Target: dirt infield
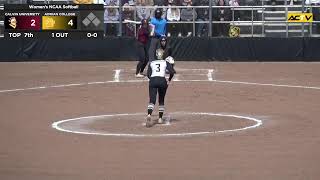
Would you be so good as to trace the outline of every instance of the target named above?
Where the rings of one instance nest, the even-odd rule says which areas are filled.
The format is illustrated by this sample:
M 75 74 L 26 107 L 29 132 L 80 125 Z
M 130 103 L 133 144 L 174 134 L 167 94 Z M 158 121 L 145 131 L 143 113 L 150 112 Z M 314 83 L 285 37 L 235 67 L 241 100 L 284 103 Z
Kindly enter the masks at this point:
M 125 179 L 140 180 L 192 180 L 196 179 L 207 180 L 218 179 L 229 180 L 233 179 L 242 180 L 252 179 L 259 180 L 314 180 L 320 177 L 319 165 L 320 131 L 319 111 L 320 107 L 320 63 L 251 63 L 177 62 L 178 75 L 169 88 L 166 100 L 166 117 L 170 118 L 170 125 L 164 126 L 157 125 L 149 129 L 143 128 L 144 116 L 148 100 L 147 81 L 133 77 L 135 62 L 58 62 L 54 63 L 0 63 L 0 112 L 1 116 L 0 127 L 0 180 L 89 180 L 121 180 Z M 59 124 L 59 128 L 71 132 L 63 132 L 52 127 L 52 123 L 78 117 L 82 118 Z M 249 118 L 261 120 L 262 124 L 258 126 Z M 184 137 L 183 133 L 193 133 Z M 173 134 L 176 136 L 157 136 Z M 209 115 L 204 113 L 210 113 L 219 115 Z M 98 116 L 89 118 L 82 117 Z

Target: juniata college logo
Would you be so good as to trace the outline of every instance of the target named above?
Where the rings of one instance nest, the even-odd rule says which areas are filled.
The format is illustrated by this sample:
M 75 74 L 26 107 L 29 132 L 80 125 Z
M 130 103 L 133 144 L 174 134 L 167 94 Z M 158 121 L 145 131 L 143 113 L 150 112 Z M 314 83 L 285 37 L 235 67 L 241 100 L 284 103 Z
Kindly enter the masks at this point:
M 311 13 L 288 13 L 288 22 L 312 22 L 313 20 L 313 14 Z

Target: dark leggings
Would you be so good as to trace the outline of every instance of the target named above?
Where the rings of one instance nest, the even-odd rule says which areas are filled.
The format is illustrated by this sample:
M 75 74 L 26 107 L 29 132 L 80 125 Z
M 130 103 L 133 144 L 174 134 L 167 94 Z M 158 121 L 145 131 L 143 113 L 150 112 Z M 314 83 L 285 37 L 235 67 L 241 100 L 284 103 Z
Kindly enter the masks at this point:
M 158 100 L 159 102 L 159 106 L 164 106 L 164 102 L 167 89 L 168 86 L 165 78 L 156 77 L 152 78 L 150 79 L 149 88 L 149 95 L 150 101 L 149 99 L 149 104 L 151 104 L 155 105 L 156 101 L 157 93 L 159 94 Z
M 148 54 L 148 46 L 147 44 L 143 44 L 139 42 L 138 45 L 138 53 L 139 61 L 136 68 L 136 74 L 140 73 L 144 73 L 143 72 L 148 62 L 149 57 Z

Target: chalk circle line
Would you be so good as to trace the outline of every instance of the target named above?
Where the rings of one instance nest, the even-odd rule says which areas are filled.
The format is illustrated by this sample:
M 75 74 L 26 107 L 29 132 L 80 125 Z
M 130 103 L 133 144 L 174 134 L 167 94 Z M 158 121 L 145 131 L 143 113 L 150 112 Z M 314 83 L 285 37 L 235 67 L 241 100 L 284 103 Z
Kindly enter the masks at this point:
M 224 117 L 235 118 L 241 120 L 247 120 L 255 122 L 255 124 L 248 126 L 240 128 L 232 129 L 206 131 L 192 132 L 173 133 L 153 134 L 148 134 L 122 133 L 111 133 L 106 131 L 102 132 L 98 132 L 81 130 L 73 130 L 72 127 L 67 129 L 62 127 L 61 128 L 62 124 L 69 122 L 82 121 L 80 120 L 93 119 L 97 120 L 99 119 L 111 117 L 117 117 L 132 116 L 145 115 L 145 113 L 134 113 L 114 114 L 110 114 L 91 116 L 87 116 L 75 118 L 60 120 L 52 123 L 51 127 L 59 131 L 77 134 L 92 135 L 106 136 L 117 137 L 182 137 L 191 136 L 219 134 L 231 132 L 243 131 L 246 130 L 256 128 L 262 125 L 262 120 L 249 116 L 238 115 L 221 113 L 203 112 L 174 112 L 169 115 L 176 115 L 180 114 L 185 115 L 202 115 L 213 116 Z
M 80 83 L 62 84 L 58 85 L 44 86 L 25 88 L 11 89 L 4 89 L 0 90 L 0 93 L 17 92 L 21 91 L 36 90 L 54 88 L 58 88 L 73 87 L 80 86 L 93 85 L 102 84 L 123 83 L 141 83 L 149 81 L 145 79 L 137 80 L 120 80 L 120 72 L 122 71 L 118 70 L 120 71 L 116 71 L 114 76 L 114 80 L 108 81 L 99 81 Z M 320 90 L 320 87 L 314 86 L 293 85 L 283 84 L 262 83 L 254 82 L 235 81 L 225 80 L 221 80 L 213 79 L 213 74 L 208 73 L 210 74 L 208 75 L 208 79 L 198 80 L 185 80 L 175 79 L 172 81 L 181 82 L 205 82 L 216 83 L 237 84 L 243 85 L 262 86 L 278 87 L 289 88 L 310 89 L 315 90 Z

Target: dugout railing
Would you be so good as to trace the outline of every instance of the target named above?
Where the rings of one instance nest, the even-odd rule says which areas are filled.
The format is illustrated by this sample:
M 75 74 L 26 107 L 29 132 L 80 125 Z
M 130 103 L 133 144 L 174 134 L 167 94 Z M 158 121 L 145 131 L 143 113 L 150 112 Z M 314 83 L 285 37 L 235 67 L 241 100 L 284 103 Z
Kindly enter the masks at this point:
M 176 31 L 184 31 L 182 37 L 189 36 L 211 37 L 220 36 L 228 37 L 233 28 L 239 28 L 240 32 L 239 37 L 266 37 L 270 36 L 293 37 L 319 37 L 320 26 L 319 15 L 317 13 L 312 23 L 292 23 L 287 20 L 289 12 L 308 12 L 313 13 L 314 8 L 320 8 L 320 5 L 304 5 L 304 2 L 300 5 L 278 5 L 274 6 L 268 5 L 264 5 L 262 0 L 262 5 L 256 6 L 210 6 L 184 6 L 106 6 L 105 4 L 106 14 L 110 8 L 118 11 L 118 16 L 117 20 L 110 20 L 107 13 L 105 20 L 105 33 L 106 37 L 111 36 L 136 36 L 140 21 L 137 15 L 137 11 L 140 8 L 148 9 L 152 12 L 157 8 L 162 8 L 165 12 L 171 8 L 176 8 L 180 10 L 180 14 L 183 9 L 191 9 L 193 14 L 192 19 L 187 21 L 183 20 L 177 21 L 168 21 L 168 35 L 173 36 L 179 36 L 179 32 L 173 32 Z M 223 21 L 216 19 L 214 12 L 221 8 L 228 9 L 231 13 L 229 18 Z M 209 13 L 207 19 L 200 19 L 196 17 L 197 11 L 206 9 Z M 34 2 L 41 3 L 67 2 L 71 1 L 59 0 L 54 1 L 48 0 L 34 0 Z M 0 37 L 3 37 L 4 27 L 4 20 L 0 18 Z M 112 29 L 116 33 L 110 33 L 108 28 L 111 26 L 116 28 Z M 128 18 L 125 15 L 129 10 L 133 15 Z M 0 4 L 0 10 L 3 15 L 4 6 Z M 199 34 L 199 28 L 203 28 L 204 27 L 203 34 Z M 227 32 L 219 33 L 219 28 Z M 171 26 L 180 27 L 174 29 L 170 28 Z M 128 28 L 133 32 L 126 33 Z M 224 25 L 228 27 L 218 27 Z M 288 4 L 286 0 L 284 4 Z

